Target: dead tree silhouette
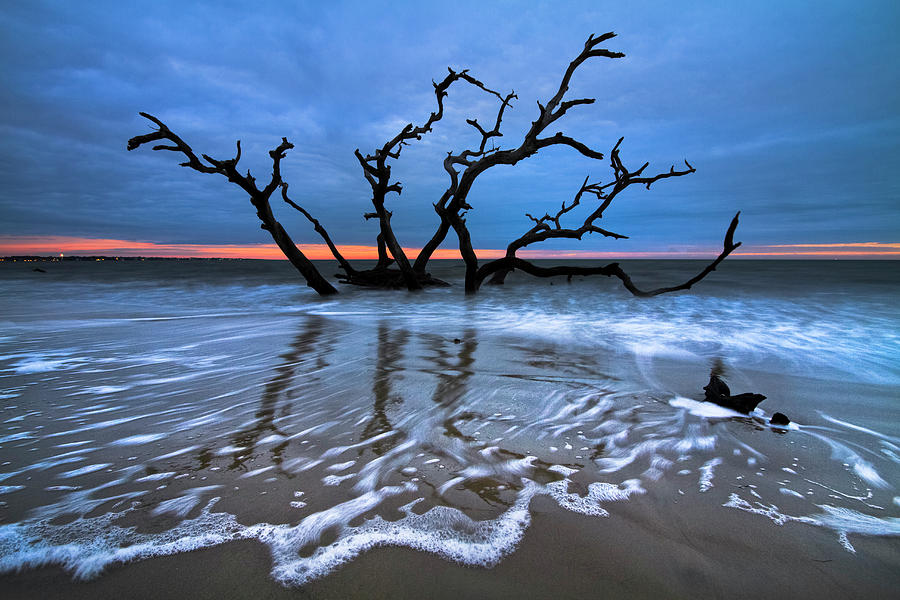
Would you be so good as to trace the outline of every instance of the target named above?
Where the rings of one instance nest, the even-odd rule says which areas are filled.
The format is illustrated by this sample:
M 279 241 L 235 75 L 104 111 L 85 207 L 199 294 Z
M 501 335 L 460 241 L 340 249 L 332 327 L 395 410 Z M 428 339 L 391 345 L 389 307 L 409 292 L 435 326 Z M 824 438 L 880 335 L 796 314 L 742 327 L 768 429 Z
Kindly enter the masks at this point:
M 467 199 L 479 175 L 498 165 L 514 165 L 548 147 L 563 146 L 593 160 L 603 160 L 605 154 L 560 131 L 549 133 L 547 129 L 576 107 L 595 103 L 595 98 L 565 99 L 574 72 L 592 58 L 619 59 L 625 54 L 600 47 L 616 35 L 612 32 L 589 37 L 578 55 L 569 64 L 554 94 L 544 102 L 537 101 L 538 113 L 527 132 L 514 145 L 504 148 L 497 145 L 503 119 L 516 95 L 513 91 L 504 95 L 486 86 L 466 70 L 450 71 L 440 82 L 433 82 L 436 108 L 420 125 L 409 123 L 380 147 L 365 155 L 358 148 L 354 154 L 371 189 L 373 211 L 362 216 L 378 221 L 377 247 L 379 260 L 373 269 L 357 269 L 344 257 L 321 222 L 288 195 L 288 184 L 281 176 L 281 161 L 294 145 L 285 138 L 269 155 L 272 161 L 272 175 L 262 188 L 249 170 L 242 175 L 237 168 L 242 153 L 239 139 L 234 158 L 220 160 L 203 153 L 199 159 L 193 149 L 154 115 L 139 113 L 157 127 L 153 132 L 131 138 L 126 147 L 131 151 L 145 144 L 162 141 L 152 149 L 181 153 L 187 160 L 180 165 L 202 173 L 222 175 L 246 192 L 261 222 L 285 256 L 320 295 L 334 295 L 338 290 L 322 275 L 316 265 L 303 254 L 274 215 L 270 200 L 277 190 L 284 202 L 307 218 L 341 267 L 340 281 L 361 286 L 415 290 L 431 285 L 447 285 L 426 272 L 427 264 L 452 229 L 457 237 L 459 251 L 465 264 L 465 293 L 474 294 L 488 278 L 491 283 L 502 284 L 507 274 L 516 269 L 537 277 L 602 275 L 620 279 L 625 288 L 635 296 L 646 297 L 688 289 L 715 270 L 718 265 L 741 244 L 733 240 L 740 212 L 735 215 L 725 233 L 722 252 L 695 276 L 679 284 L 646 290 L 637 286 L 618 262 L 595 266 L 558 265 L 548 268 L 517 256 L 520 249 L 554 239 L 580 239 L 591 233 L 618 240 L 629 237 L 597 225 L 612 201 L 627 188 L 637 185 L 649 189 L 658 181 L 695 173 L 695 168 L 685 160 L 684 167 L 649 175 L 647 162 L 634 169 L 627 167 L 620 156 L 621 137 L 608 154 L 613 177 L 607 182 L 585 180 L 571 201 L 562 203 L 557 211 L 540 217 L 526 215 L 534 224 L 508 245 L 504 257 L 480 264 L 465 217 L 474 208 Z M 403 148 L 431 133 L 434 125 L 444 117 L 444 102 L 450 88 L 458 82 L 467 83 L 500 102 L 492 125 L 484 126 L 475 119 L 466 120 L 480 135 L 478 146 L 448 153 L 442 164 L 449 178 L 449 185 L 433 205 L 440 223 L 415 260 L 411 262 L 393 229 L 387 203 L 391 194 L 401 194 L 403 185 L 392 178 L 391 164 L 399 159 Z M 578 207 L 589 211 L 571 227 L 561 221 L 573 218 Z

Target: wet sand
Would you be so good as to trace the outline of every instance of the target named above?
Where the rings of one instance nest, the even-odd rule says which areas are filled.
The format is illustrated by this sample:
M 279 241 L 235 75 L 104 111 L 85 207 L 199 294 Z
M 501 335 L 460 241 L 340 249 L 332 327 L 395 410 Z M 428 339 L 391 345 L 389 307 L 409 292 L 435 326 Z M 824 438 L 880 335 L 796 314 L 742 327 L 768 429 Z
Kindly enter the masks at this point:
M 386 545 L 369 550 L 324 577 L 301 586 L 285 586 L 272 579 L 272 557 L 267 546 L 252 540 L 234 541 L 197 551 L 108 566 L 95 580 L 78 581 L 57 566 L 0 575 L 0 594 L 4 599 L 179 598 L 535 598 L 757 598 L 761 597 L 822 598 L 887 598 L 900 586 L 900 538 L 850 534 L 855 554 L 842 547 L 834 530 L 791 521 L 779 526 L 763 516 L 721 506 L 727 491 L 747 492 L 741 480 L 751 472 L 742 456 L 724 456 L 714 475 L 715 494 L 698 491 L 696 469 L 681 477 L 671 470 L 627 501 L 604 503 L 609 517 L 584 516 L 562 509 L 553 499 L 538 495 L 530 503 L 531 522 L 517 548 L 492 568 L 464 566 L 427 552 Z M 780 410 L 805 423 L 816 410 L 835 410 L 852 395 L 863 394 L 870 402 L 859 409 L 855 422 L 874 427 L 892 399 L 892 387 L 826 381 L 747 370 L 740 372 L 741 385 L 770 394 L 764 405 L 770 412 Z M 747 419 L 716 425 L 767 453 L 768 469 L 788 464 L 802 438 L 797 432 L 780 433 L 762 425 L 763 419 Z M 663 388 L 696 397 L 706 377 L 705 364 L 673 360 L 656 360 L 651 375 Z M 824 454 L 804 467 L 809 476 L 842 475 L 836 463 Z M 250 523 L 277 508 L 277 502 L 266 508 L 230 505 Z M 271 497 L 284 482 L 266 484 L 245 482 L 242 486 L 270 487 Z M 570 490 L 584 495 L 586 482 L 574 478 Z M 896 433 L 896 422 L 880 427 L 889 434 Z M 477 515 L 483 507 L 469 505 L 466 511 Z
M 520 547 L 493 569 L 462 566 L 422 552 L 391 547 L 373 549 L 328 576 L 299 588 L 286 588 L 270 579 L 271 556 L 263 545 L 249 541 L 230 543 L 210 549 L 112 567 L 97 580 L 77 582 L 56 567 L 0 577 L 0 588 L 7 599 L 174 598 L 275 598 L 394 598 L 398 599 L 519 598 L 800 598 L 889 598 L 900 584 L 897 539 L 855 536 L 856 555 L 845 552 L 834 540 L 834 532 L 801 524 L 786 524 L 783 530 L 754 515 L 720 509 L 699 495 L 674 501 L 644 497 L 610 507 L 611 517 L 598 519 L 570 513 L 541 497 L 532 503 L 533 521 Z
M 228 542 L 211 548 L 109 566 L 95 579 L 80 582 L 57 566 L 0 575 L 0 594 L 4 599 L 183 598 L 448 598 L 736 598 L 783 597 L 800 598 L 887 598 L 900 586 L 900 540 L 895 537 L 849 535 L 856 554 L 844 550 L 832 529 L 800 523 L 775 524 L 766 517 L 721 506 L 725 491 L 748 491 L 738 481 L 749 473 L 742 457 L 725 457 L 714 473 L 717 495 L 698 491 L 696 469 L 681 477 L 672 472 L 646 486 L 647 492 L 624 501 L 604 504 L 609 517 L 591 517 L 567 511 L 546 495 L 533 498 L 530 505 L 532 520 L 517 548 L 491 569 L 461 565 L 435 555 L 402 547 L 384 546 L 369 550 L 322 578 L 300 586 L 284 586 L 271 578 L 272 560 L 268 547 L 254 540 Z M 893 396 L 891 387 L 832 382 L 746 370 L 741 372 L 742 385 L 769 393 L 768 413 L 781 410 L 804 422 L 813 408 L 835 410 L 849 394 L 864 394 L 871 401 L 858 413 L 856 422 L 874 426 Z M 729 428 L 733 435 L 767 451 L 769 469 L 788 463 L 800 438 L 796 432 L 779 433 L 750 419 L 718 425 Z M 664 388 L 696 397 L 705 377 L 704 365 L 675 360 L 656 360 L 652 375 Z M 806 463 L 806 471 L 838 476 L 835 463 L 823 455 L 816 463 Z M 230 506 L 252 522 L 252 515 L 262 508 Z M 584 495 L 586 483 L 575 478 L 571 490 Z M 894 434 L 895 423 L 881 429 Z M 466 510 L 476 515 L 480 509 L 473 505 Z

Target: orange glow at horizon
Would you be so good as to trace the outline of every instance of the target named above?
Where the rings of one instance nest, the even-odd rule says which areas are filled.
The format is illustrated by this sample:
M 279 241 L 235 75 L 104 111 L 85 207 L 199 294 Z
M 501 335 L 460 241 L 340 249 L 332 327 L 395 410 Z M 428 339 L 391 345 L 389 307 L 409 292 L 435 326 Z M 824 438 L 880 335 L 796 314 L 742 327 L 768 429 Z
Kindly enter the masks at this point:
M 843 242 L 841 243 L 786 244 L 777 244 L 760 246 L 741 252 L 735 252 L 732 256 L 768 256 L 777 257 L 784 256 L 837 258 L 842 257 L 885 257 L 896 256 L 900 259 L 900 242 L 865 242 L 851 243 Z
M 825 252 L 809 251 L 807 252 L 745 252 L 741 253 L 737 252 L 733 253 L 732 256 L 782 256 L 786 257 L 793 256 L 817 256 L 824 257 L 855 256 L 863 257 L 886 256 L 896 256 L 900 259 L 900 251 L 831 251 Z
M 285 260 L 284 255 L 274 243 L 247 244 L 168 244 L 152 242 L 110 239 L 102 239 L 59 236 L 0 236 L 0 255 L 57 255 L 61 253 L 68 256 L 106 254 L 122 256 L 132 256 L 186 258 L 234 258 L 276 260 Z M 341 254 L 349 260 L 377 259 L 377 247 L 361 245 L 338 245 Z M 333 256 L 325 244 L 297 244 L 298 249 L 312 260 L 333 260 Z M 456 249 L 438 249 L 433 256 L 437 259 L 461 257 Z M 485 258 L 502 257 L 503 250 L 483 250 Z M 417 256 L 419 249 L 404 248 L 408 255 Z
M 877 248 L 889 248 L 900 249 L 900 242 L 893 243 L 883 242 L 861 242 L 859 243 L 831 243 L 809 244 L 785 244 L 769 245 L 764 247 L 771 248 L 835 248 L 854 247 Z
M 66 236 L 0 236 L 0 255 L 99 255 L 193 258 L 231 258 L 284 260 L 284 256 L 274 243 L 249 244 L 168 244 L 144 241 L 86 238 Z M 858 243 L 810 244 L 787 244 L 752 247 L 732 254 L 736 257 L 814 257 L 827 258 L 850 257 L 900 257 L 900 243 L 863 242 Z M 711 248 L 707 250 L 609 252 L 558 250 L 521 250 L 516 255 L 528 259 L 606 259 L 629 258 L 712 258 L 718 253 L 718 249 Z M 345 258 L 352 260 L 377 260 L 377 247 L 362 245 L 338 245 Z M 311 260 L 334 260 L 328 248 L 323 244 L 297 244 L 298 248 Z M 456 247 L 435 250 L 433 259 L 459 259 L 460 255 Z M 504 249 L 479 249 L 475 251 L 480 258 L 490 259 L 503 257 Z M 417 256 L 420 248 L 403 248 L 410 258 Z

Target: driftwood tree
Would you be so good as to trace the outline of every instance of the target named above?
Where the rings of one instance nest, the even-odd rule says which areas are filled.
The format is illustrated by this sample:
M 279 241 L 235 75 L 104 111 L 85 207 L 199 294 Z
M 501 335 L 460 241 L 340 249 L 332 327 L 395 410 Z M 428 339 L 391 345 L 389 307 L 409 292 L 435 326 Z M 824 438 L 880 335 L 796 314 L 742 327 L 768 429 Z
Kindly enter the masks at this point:
M 628 237 L 597 225 L 611 202 L 628 187 L 639 184 L 649 189 L 655 182 L 696 172 L 690 164 L 652 175 L 646 174 L 648 162 L 631 171 L 620 158 L 621 137 L 608 154 L 613 177 L 605 183 L 586 178 L 572 200 L 540 218 L 527 214 L 533 225 L 509 244 L 504 257 L 480 264 L 466 222 L 466 212 L 473 209 L 467 199 L 478 176 L 496 165 L 513 165 L 551 146 L 566 146 L 590 159 L 602 160 L 605 154 L 562 132 L 547 133 L 548 128 L 573 108 L 594 103 L 592 98 L 564 99 L 574 72 L 591 58 L 619 59 L 625 55 L 599 46 L 616 35 L 612 32 L 588 38 L 581 52 L 570 62 L 554 95 L 543 104 L 538 100 L 538 115 L 515 147 L 498 147 L 504 113 L 517 97 L 512 91 L 504 95 L 489 88 L 466 71 L 450 71 L 441 82 L 433 82 L 436 108 L 421 125 L 409 124 L 380 147 L 365 155 L 358 148 L 354 154 L 372 191 L 372 210 L 363 217 L 378 220 L 378 263 L 371 269 L 358 269 L 345 259 L 323 225 L 288 195 L 288 184 L 281 177 L 280 163 L 293 146 L 286 138 L 269 153 L 273 168 L 268 182 L 261 188 L 249 171 L 243 175 L 236 168 L 242 154 L 239 140 L 235 157 L 221 161 L 202 153 L 202 162 L 192 148 L 157 118 L 147 113 L 139 113 L 157 127 L 153 132 L 130 139 L 127 146 L 130 151 L 150 142 L 163 141 L 152 149 L 178 152 L 188 159 L 180 165 L 204 173 L 222 175 L 247 193 L 263 227 L 312 288 L 324 296 L 338 292 L 314 264 L 299 250 L 282 225 L 275 219 L 270 200 L 277 190 L 285 203 L 300 212 L 310 222 L 341 267 L 340 282 L 364 286 L 417 290 L 429 285 L 447 285 L 426 272 L 428 262 L 452 229 L 458 241 L 459 250 L 466 267 L 465 293 L 475 293 L 483 283 L 502 284 L 509 273 L 516 269 L 538 277 L 585 275 L 617 276 L 632 294 L 643 297 L 687 289 L 708 275 L 741 244 L 733 240 L 740 213 L 736 213 L 725 234 L 722 252 L 696 276 L 678 285 L 648 290 L 639 289 L 618 263 L 587 267 L 567 265 L 545 267 L 516 256 L 520 249 L 552 239 L 581 239 L 586 233 L 621 239 Z M 444 114 L 444 102 L 450 87 L 458 82 L 468 84 L 497 99 L 499 106 L 490 129 L 473 118 L 466 121 L 481 135 L 478 146 L 448 153 L 442 164 L 449 177 L 449 185 L 433 205 L 438 218 L 436 231 L 411 263 L 391 226 L 392 213 L 385 207 L 390 194 L 403 192 L 401 183 L 392 179 L 391 164 L 399 158 L 404 147 L 428 134 Z M 577 226 L 564 226 L 562 221 L 571 218 L 576 207 L 583 206 L 590 198 L 589 213 Z

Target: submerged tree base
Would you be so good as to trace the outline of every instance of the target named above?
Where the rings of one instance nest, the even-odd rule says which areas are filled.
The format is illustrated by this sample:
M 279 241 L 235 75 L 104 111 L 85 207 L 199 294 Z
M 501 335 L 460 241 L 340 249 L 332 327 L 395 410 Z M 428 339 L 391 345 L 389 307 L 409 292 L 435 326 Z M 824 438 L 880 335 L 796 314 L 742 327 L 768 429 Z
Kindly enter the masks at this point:
M 384 289 L 404 289 L 408 287 L 404 275 L 399 269 L 385 268 L 375 268 L 370 270 L 360 271 L 354 271 L 350 273 L 336 273 L 335 275 L 340 283 L 349 284 L 364 287 Z M 450 283 L 434 277 L 429 273 L 414 273 L 420 287 L 450 287 Z

